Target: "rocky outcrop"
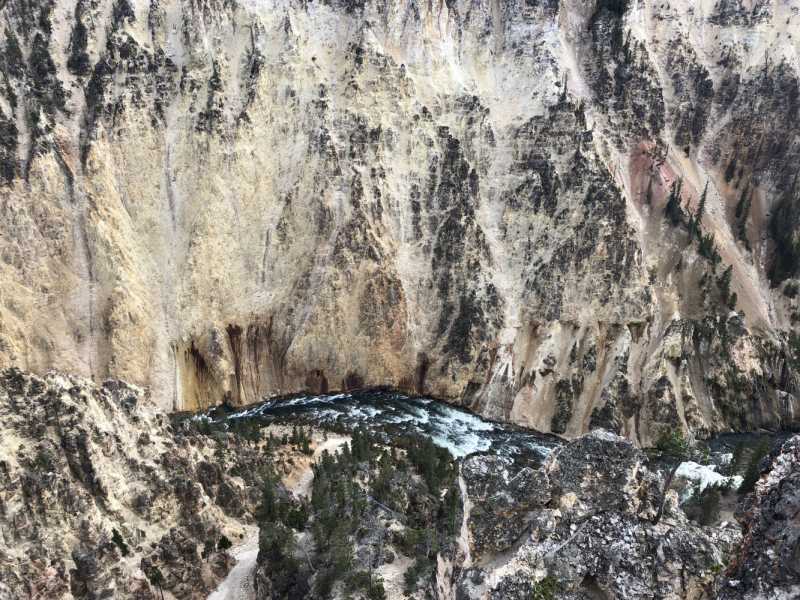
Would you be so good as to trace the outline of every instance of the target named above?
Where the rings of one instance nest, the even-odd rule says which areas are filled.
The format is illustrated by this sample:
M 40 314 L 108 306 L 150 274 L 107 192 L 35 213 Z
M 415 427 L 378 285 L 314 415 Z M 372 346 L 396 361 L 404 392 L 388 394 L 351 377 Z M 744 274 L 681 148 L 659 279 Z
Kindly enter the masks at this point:
M 782 293 L 800 271 L 797 189 L 791 187 L 800 164 L 796 7 L 780 2 L 537 1 L 402 1 L 250 2 L 151 0 L 6 1 L 0 8 L 0 362 L 43 373 L 55 368 L 97 379 L 123 379 L 148 387 L 160 408 L 195 409 L 305 390 L 321 393 L 367 387 L 393 388 L 459 402 L 477 413 L 573 438 L 596 426 L 611 427 L 644 446 L 676 422 L 702 435 L 724 430 L 799 426 L 797 300 Z M 732 304 L 751 338 L 758 332 L 766 351 L 728 365 L 720 344 L 682 365 L 662 362 L 679 328 L 729 314 Z M 682 181 L 673 218 L 664 219 L 670 190 Z M 693 220 L 705 184 L 709 196 L 698 228 Z M 717 280 L 729 265 L 732 278 L 723 295 Z M 735 209 L 744 193 L 747 215 Z
M 43 379 L 15 369 L 1 369 L 0 374 L 0 444 L 5 449 L 0 464 L 0 578 L 14 598 L 145 599 L 160 597 L 146 580 L 155 564 L 166 578 L 163 586 L 177 598 L 205 598 L 229 572 L 234 561 L 223 554 L 213 553 L 203 562 L 200 553 L 206 540 L 238 536 L 246 526 L 252 503 L 242 481 L 227 474 L 240 460 L 257 468 L 265 460 L 230 434 L 226 440 L 231 459 L 219 455 L 219 445 L 203 435 L 175 436 L 169 420 L 152 402 L 147 391 L 120 381 L 107 381 L 100 386 L 81 378 L 49 372 Z
M 800 460 L 800 436 L 795 436 L 773 450 L 771 454 L 758 464 L 762 476 L 756 485 L 755 492 L 747 495 L 735 513 L 736 520 L 742 525 L 743 538 L 732 550 L 732 555 L 725 574 L 726 580 L 719 597 L 726 600 L 786 599 L 798 597 L 800 593 Z
M 440 554 L 434 589 L 436 598 L 529 598 L 545 585 L 556 598 L 704 598 L 712 596 L 723 559 L 723 549 L 738 539 L 738 529 L 704 530 L 686 518 L 673 491 L 668 494 L 664 518 L 655 526 L 652 522 L 656 512 L 661 476 L 646 469 L 640 462 L 640 454 L 628 439 L 597 429 L 555 450 L 538 471 L 525 468 L 511 478 L 500 458 L 479 455 L 466 460 L 460 475 L 464 512 L 460 536 L 452 546 Z

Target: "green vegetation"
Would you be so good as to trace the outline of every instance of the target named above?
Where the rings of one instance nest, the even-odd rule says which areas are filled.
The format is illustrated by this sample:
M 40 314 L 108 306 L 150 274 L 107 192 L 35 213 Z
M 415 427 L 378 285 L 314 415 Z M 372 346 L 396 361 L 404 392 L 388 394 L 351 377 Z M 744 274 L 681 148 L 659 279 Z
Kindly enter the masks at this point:
M 768 455 L 771 449 L 771 443 L 768 436 L 764 436 L 759 443 L 751 455 L 748 464 L 747 468 L 743 477 L 743 481 L 737 491 L 740 494 L 745 494 L 754 491 L 755 483 L 759 480 L 760 476 L 758 469 L 758 464 L 762 458 Z
M 545 576 L 544 578 L 534 584 L 530 599 L 531 600 L 553 600 L 557 597 L 556 594 L 558 589 L 557 584 L 557 580 L 549 576 Z
M 698 243 L 699 241 L 698 251 L 700 255 L 708 259 L 711 263 L 714 272 L 721 261 L 721 257 L 714 241 L 713 234 L 711 233 L 704 235 L 701 231 L 698 235 Z
M 706 464 L 709 451 L 705 448 L 696 448 L 693 435 L 685 437 L 681 428 L 679 427 L 670 432 L 666 431 L 661 434 L 658 444 L 658 449 L 653 457 L 673 459 L 674 465 L 668 474 L 661 492 L 658 511 L 653 520 L 654 525 L 658 523 L 663 515 L 665 498 L 678 467 L 684 462 L 691 461 Z
M 291 437 L 289 439 L 289 443 L 294 447 L 296 447 L 302 451 L 305 455 L 311 455 L 314 453 L 310 448 L 310 444 L 312 433 L 310 426 L 306 432 L 301 425 L 300 429 L 294 424 Z
M 229 538 L 223 535 L 220 539 L 217 544 L 217 551 L 224 552 L 228 550 L 232 547 L 232 543 Z
M 688 240 L 689 244 L 692 243 L 698 231 L 702 233 L 702 221 L 705 211 L 708 188 L 708 182 L 707 182 L 701 197 L 696 213 L 692 217 L 689 209 L 690 215 L 689 223 Z
M 786 279 L 794 277 L 800 272 L 800 242 L 795 241 L 795 229 L 797 225 L 797 212 L 795 208 L 796 200 L 797 176 L 780 201 L 770 221 L 770 231 L 775 242 L 775 251 L 769 271 L 769 276 L 772 286 L 776 287 Z
M 744 241 L 746 241 L 746 227 L 748 219 L 752 200 L 753 192 L 752 189 L 743 206 L 741 216 L 741 220 L 739 226 L 739 238 Z
M 82 15 L 84 8 L 83 2 L 78 2 L 74 12 L 74 16 L 75 26 L 71 34 L 70 45 L 70 53 L 67 63 L 67 67 L 70 72 L 77 76 L 85 76 L 89 74 L 90 70 L 90 59 L 87 52 L 88 40 L 88 30 L 83 22 Z
M 23 75 L 25 68 L 23 54 L 18 40 L 13 32 L 6 26 L 4 31 L 4 35 L 6 40 L 5 51 L 5 69 L 8 75 L 12 77 L 19 77 Z
M 790 331 L 788 338 L 788 344 L 791 351 L 793 355 L 794 361 L 800 361 L 800 335 L 794 331 Z M 792 322 L 795 323 L 795 315 L 800 316 L 795 312 L 792 316 Z M 796 320 L 800 323 L 800 317 Z
M 743 190 L 739 200 L 736 207 L 735 214 L 735 218 L 739 219 L 742 215 L 743 208 L 745 204 L 748 194 L 750 185 L 748 181 Z
M 783 290 L 783 294 L 788 298 L 793 299 L 797 297 L 800 292 L 800 286 L 796 283 L 790 282 L 785 285 Z
M 730 477 L 731 476 L 739 475 L 742 469 L 743 462 L 746 449 L 745 443 L 742 441 L 737 444 L 732 454 L 732 458 L 726 469 L 725 474 Z
M 116 529 L 112 529 L 112 540 L 114 544 L 118 546 L 123 557 L 126 557 L 130 555 L 130 551 L 128 545 L 124 540 L 121 535 Z
M 618 20 L 624 15 L 628 8 L 629 4 L 629 0 L 598 0 L 595 6 L 595 10 L 590 20 L 590 28 L 594 25 L 603 10 L 607 11 Z
M 730 286 L 732 278 L 732 265 L 727 268 L 717 280 L 717 284 L 720 291 L 723 304 L 732 310 L 734 310 L 737 302 L 737 293 L 730 293 Z
M 153 566 L 151 569 L 150 574 L 148 578 L 151 585 L 156 586 L 159 590 L 161 595 L 161 599 L 163 600 L 164 598 L 162 586 L 165 582 L 165 578 L 163 574 L 158 566 Z
M 728 165 L 726 169 L 724 177 L 726 183 L 730 183 L 735 175 L 738 162 L 738 158 L 735 154 L 731 161 Z
M 351 441 L 334 454 L 325 451 L 312 466 L 314 473 L 310 501 L 297 501 L 283 491 L 277 477 L 270 477 L 261 490 L 261 499 L 255 513 L 261 528 L 260 549 L 267 559 L 267 574 L 277 587 L 276 594 L 321 598 L 330 597 L 336 582 L 343 582 L 346 593 L 357 592 L 367 598 L 385 599 L 384 583 L 372 573 L 384 548 L 387 534 L 381 517 L 385 517 L 404 526 L 400 540 L 394 536 L 395 542 L 404 554 L 415 560 L 405 576 L 405 589 L 410 595 L 430 576 L 438 550 L 451 541 L 458 524 L 459 498 L 456 482 L 457 466 L 450 455 L 426 438 L 401 439 L 396 442 L 406 447 L 406 458 L 402 457 L 395 446 L 387 449 L 375 435 L 359 427 L 352 434 Z M 292 532 L 311 531 L 310 537 L 301 545 Z M 411 475 L 416 472 L 426 483 L 417 483 Z M 309 583 L 310 572 L 316 572 L 312 590 Z M 297 429 L 297 439 L 301 438 L 301 429 Z
M 715 524 L 719 518 L 720 490 L 721 488 L 717 485 L 708 485 L 700 491 L 698 486 L 698 490 L 691 502 L 690 507 L 687 511 L 688 516 L 696 521 L 703 526 L 710 526 Z
M 671 219 L 674 226 L 682 222 L 684 218 L 684 213 L 681 207 L 681 195 L 682 179 L 679 178 L 677 181 L 672 184 L 669 198 L 665 210 L 666 215 Z
M 657 265 L 653 265 L 648 269 L 649 279 L 649 284 L 653 286 L 656 282 L 658 277 L 658 269 Z

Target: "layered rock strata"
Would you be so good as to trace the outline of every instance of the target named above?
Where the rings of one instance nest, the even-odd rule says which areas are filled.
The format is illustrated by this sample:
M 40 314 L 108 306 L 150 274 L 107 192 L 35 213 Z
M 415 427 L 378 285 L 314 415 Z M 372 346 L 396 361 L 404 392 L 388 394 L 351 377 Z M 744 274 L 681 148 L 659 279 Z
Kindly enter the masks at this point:
M 510 421 L 572 438 L 595 426 L 609 427 L 646 446 L 675 424 L 700 432 L 798 426 L 798 301 L 791 288 L 800 270 L 798 171 L 798 8 L 792 0 L 683 1 L 465 0 L 435 2 L 155 0 L 7 1 L 0 8 L 0 361 L 42 374 L 54 368 L 99 379 L 124 379 L 149 388 L 161 408 L 195 409 L 224 402 L 244 404 L 277 394 L 387 387 L 453 400 L 488 418 Z

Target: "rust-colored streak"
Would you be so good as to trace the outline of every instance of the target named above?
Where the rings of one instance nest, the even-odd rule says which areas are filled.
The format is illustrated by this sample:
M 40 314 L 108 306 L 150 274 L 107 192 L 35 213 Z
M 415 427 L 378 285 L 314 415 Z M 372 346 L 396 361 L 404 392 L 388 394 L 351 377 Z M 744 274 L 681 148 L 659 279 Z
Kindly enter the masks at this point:
M 243 387 L 242 357 L 243 351 L 242 328 L 237 325 L 228 324 L 226 329 L 228 340 L 234 363 L 236 386 L 236 401 L 239 406 L 247 402 Z

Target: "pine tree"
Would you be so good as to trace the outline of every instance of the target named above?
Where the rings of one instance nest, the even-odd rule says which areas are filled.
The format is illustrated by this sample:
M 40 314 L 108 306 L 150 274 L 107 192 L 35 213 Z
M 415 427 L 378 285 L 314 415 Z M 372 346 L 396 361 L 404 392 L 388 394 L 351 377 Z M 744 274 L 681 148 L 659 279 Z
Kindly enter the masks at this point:
M 725 174 L 725 182 L 728 183 L 735 177 L 736 170 L 738 158 L 735 154 L 734 156 L 726 169 Z
M 731 476 L 738 475 L 741 469 L 742 462 L 746 448 L 745 443 L 742 441 L 735 446 L 731 460 L 726 469 L 726 475 Z
M 753 191 L 751 191 L 746 202 L 745 203 L 742 212 L 742 219 L 739 226 L 739 236 L 742 240 L 746 239 L 746 227 L 752 200 Z
M 674 225 L 679 224 L 683 219 L 684 214 L 680 204 L 681 196 L 682 179 L 678 179 L 677 182 L 673 182 L 668 202 L 665 211 L 667 215 L 672 221 Z
M 116 529 L 112 529 L 112 540 L 114 544 L 118 546 L 120 550 L 123 557 L 127 557 L 130 553 L 129 548 L 127 544 L 124 540 L 121 535 Z
M 164 599 L 162 586 L 165 581 L 165 577 L 158 566 L 153 566 L 150 573 L 149 580 L 150 584 L 156 586 L 159 590 L 161 594 L 161 599 Z
M 738 203 L 736 207 L 735 216 L 737 219 L 741 218 L 742 212 L 749 190 L 750 184 L 748 182 L 743 190 Z
M 703 192 L 695 215 L 695 219 L 699 227 L 702 223 L 702 221 L 705 211 L 707 197 L 708 185 L 708 180 Z
M 701 495 L 700 514 L 697 520 L 702 526 L 710 526 L 714 524 L 719 517 L 719 512 L 720 494 L 717 485 L 711 485 L 706 487 Z
M 758 464 L 762 458 L 768 455 L 771 449 L 771 443 L 768 436 L 764 436 L 761 440 L 751 456 L 741 485 L 738 490 L 738 494 L 744 494 L 752 492 L 756 482 L 760 479 L 760 474 L 758 470 Z
M 232 547 L 232 542 L 227 537 L 223 535 L 220 539 L 217 544 L 217 549 L 222 552 L 226 551 Z
M 796 194 L 798 179 L 797 174 L 793 182 L 784 194 L 773 214 L 770 224 L 770 231 L 775 242 L 775 254 L 769 272 L 770 281 L 773 287 L 779 285 L 783 280 L 793 277 L 800 272 L 800 242 L 794 241 L 794 227 L 796 222 L 793 216 L 797 198 Z
M 688 243 L 690 244 L 693 242 L 695 235 L 698 231 L 702 232 L 702 221 L 705 211 L 708 187 L 708 180 L 707 182 L 698 205 L 698 208 L 693 218 L 690 212 Z
M 344 507 L 346 503 L 347 497 L 346 486 L 343 478 L 339 478 L 337 485 L 336 494 L 336 502 L 339 507 Z
M 690 214 L 689 218 L 688 229 L 688 237 L 687 241 L 690 246 L 694 239 L 697 228 L 697 224 L 693 216 Z
M 668 474 L 661 491 L 658 510 L 653 520 L 653 525 L 657 525 L 663 514 L 664 504 L 667 491 L 677 470 L 682 463 L 687 461 L 704 462 L 707 458 L 707 450 L 695 448 L 694 436 L 684 437 L 681 427 L 670 432 L 664 431 L 659 439 L 658 446 L 662 457 L 668 457 L 676 461 Z
M 718 279 L 717 283 L 721 293 L 722 299 L 724 304 L 728 305 L 730 301 L 730 286 L 732 278 L 732 265 L 726 269 Z

